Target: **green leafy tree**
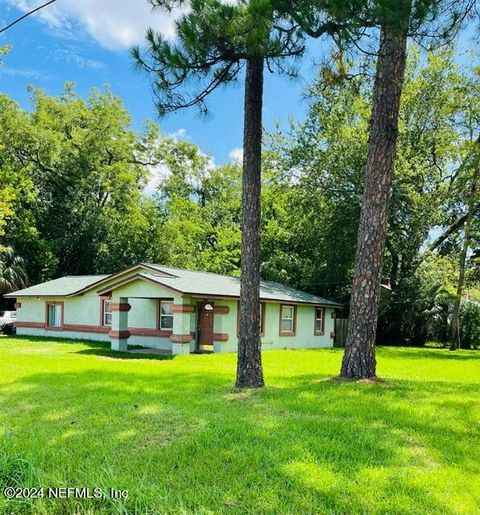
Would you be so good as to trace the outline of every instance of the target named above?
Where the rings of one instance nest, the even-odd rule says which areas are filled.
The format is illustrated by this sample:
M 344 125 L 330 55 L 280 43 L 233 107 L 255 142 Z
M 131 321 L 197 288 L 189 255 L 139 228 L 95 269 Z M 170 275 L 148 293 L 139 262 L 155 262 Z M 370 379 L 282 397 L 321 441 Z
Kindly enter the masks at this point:
M 3 194 L 1 202 L 7 205 L 2 211 L 8 218 L 0 244 L 13 247 L 24 259 L 31 281 L 36 282 L 60 275 L 112 272 L 140 261 L 165 262 L 167 244 L 160 233 L 165 217 L 158 200 L 145 196 L 144 189 L 151 175 L 160 171 L 190 169 L 205 159 L 195 145 L 162 135 L 154 124 L 148 124 L 140 134 L 132 130 L 130 117 L 119 100 L 109 92 L 94 91 L 86 101 L 75 93 L 72 85 L 59 97 L 53 97 L 40 90 L 32 89 L 32 111 L 23 110 L 6 96 L 0 96 L 0 122 L 2 129 L 0 136 L 0 174 L 3 190 L 8 189 L 9 196 Z
M 75 94 L 72 86 L 68 85 L 64 95 L 52 98 L 40 90 L 32 89 L 33 109 L 31 113 L 21 112 L 10 106 L 2 114 L 2 144 L 9 149 L 4 161 L 20 174 L 26 173 L 32 182 L 36 191 L 35 200 L 29 206 L 36 230 L 56 258 L 55 269 L 56 274 L 93 272 L 99 238 L 103 237 L 108 228 L 107 212 L 113 208 L 122 211 L 137 200 L 140 193 L 141 181 L 145 179 L 145 170 L 135 163 L 136 140 L 133 132 L 129 129 L 130 119 L 118 100 L 109 93 L 93 92 L 87 103 Z M 28 243 L 28 237 L 23 240 L 21 222 L 12 220 L 12 226 L 6 237 L 18 250 L 22 244 Z
M 372 90 L 370 81 L 364 76 L 325 84 L 324 74 L 320 73 L 319 77 L 306 93 L 310 104 L 305 121 L 293 124 L 290 132 L 278 131 L 269 136 L 269 148 L 265 160 L 263 252 L 263 272 L 265 276 L 347 303 L 353 266 L 367 150 L 368 127 Z M 466 154 L 465 135 L 460 122 L 467 112 L 466 97 L 458 90 L 466 72 L 456 66 L 453 52 L 442 51 L 425 55 L 412 46 L 400 111 L 399 136 L 385 257 L 382 272 L 383 282 L 389 282 L 392 290 L 390 301 L 381 312 L 378 337 L 384 343 L 423 344 L 430 332 L 428 319 L 437 286 L 423 289 L 424 276 L 416 273 L 422 261 L 440 249 L 456 237 L 465 220 L 460 195 L 453 193 L 460 188 L 461 166 Z M 431 234 L 440 235 L 431 242 Z
M 3 64 L 3 62 L 1 58 L 6 55 L 10 51 L 11 47 L 9 45 L 5 45 L 5 46 L 0 47 L 0 66 L 4 65 Z
M 4 247 L 0 249 L 0 293 L 1 295 L 12 292 L 12 291 L 26 287 L 28 283 L 28 279 L 23 259 L 15 254 L 14 250 L 10 247 Z
M 451 342 L 450 349 L 455 350 L 461 347 L 461 304 L 464 291 L 467 268 L 467 261 L 469 250 L 474 240 L 475 231 L 474 220 L 475 214 L 480 211 L 480 112 L 479 108 L 480 92 L 480 73 L 477 67 L 474 74 L 460 82 L 458 99 L 462 107 L 458 119 L 463 129 L 462 162 L 457 171 L 457 178 L 455 182 L 458 190 L 460 204 L 464 206 L 465 220 L 462 228 L 463 236 L 460 245 L 458 264 L 458 278 L 451 327 Z
M 1 176 L 2 180 L 0 182 L 3 185 L 0 189 L 0 235 L 3 234 L 5 224 L 8 217 L 12 215 L 12 202 L 14 198 L 14 193 L 10 186 L 4 186 L 6 183 L 6 178 L 3 177 L 3 172 Z M 1 57 L 5 55 L 9 52 L 10 48 L 9 46 L 0 47 L 0 68 L 3 64 Z
M 268 182 L 264 203 L 266 215 L 270 215 L 265 222 L 264 239 L 264 263 L 265 275 L 270 279 L 289 283 L 297 287 L 344 302 L 348 300 L 356 230 L 358 225 L 359 207 L 365 163 L 368 121 L 370 114 L 370 91 L 366 80 L 348 80 L 326 83 L 322 72 L 306 93 L 310 103 L 305 121 L 294 122 L 289 132 L 277 132 L 270 136 L 269 144 L 271 156 L 267 161 L 267 168 L 273 176 Z
M 161 236 L 169 243 L 166 253 L 166 262 L 173 266 L 202 270 L 232 275 L 238 275 L 240 264 L 241 179 L 241 168 L 237 165 L 223 165 L 225 166 L 203 168 L 193 175 L 184 173 L 184 169 L 173 171 L 160 188 L 160 204 L 164 217 Z

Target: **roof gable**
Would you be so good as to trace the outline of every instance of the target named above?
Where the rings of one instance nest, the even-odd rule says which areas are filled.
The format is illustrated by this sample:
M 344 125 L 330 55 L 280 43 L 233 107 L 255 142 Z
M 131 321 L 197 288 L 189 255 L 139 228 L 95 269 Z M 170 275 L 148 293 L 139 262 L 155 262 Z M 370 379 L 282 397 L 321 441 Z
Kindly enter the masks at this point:
M 157 266 L 144 263 L 140 263 L 124 270 L 116 273 L 105 276 L 100 280 L 93 283 L 87 286 L 83 289 L 77 292 L 76 294 L 82 294 L 90 290 L 106 287 L 107 284 L 114 283 L 119 281 L 126 277 L 143 272 L 152 272 L 159 275 L 164 276 L 172 276 L 169 273 L 159 270 Z
M 151 274 L 140 273 L 137 273 L 121 278 L 113 284 L 103 285 L 103 288 L 97 291 L 97 295 L 104 295 L 107 293 L 132 283 L 136 281 L 143 281 L 152 283 L 158 286 L 161 286 L 177 293 L 183 294 L 183 292 L 163 283 L 164 276 L 155 275 Z

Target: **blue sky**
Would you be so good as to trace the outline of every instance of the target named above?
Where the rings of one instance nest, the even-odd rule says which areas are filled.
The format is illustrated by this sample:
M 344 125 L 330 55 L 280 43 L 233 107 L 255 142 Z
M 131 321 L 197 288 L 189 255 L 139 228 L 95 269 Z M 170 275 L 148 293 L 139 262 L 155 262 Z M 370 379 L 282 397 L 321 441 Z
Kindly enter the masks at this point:
M 147 26 L 157 27 L 167 34 L 173 34 L 172 19 L 158 14 L 152 14 L 146 0 L 57 0 L 57 2 L 7 31 L 0 40 L 0 44 L 10 43 L 13 48 L 4 61 L 5 66 L 0 70 L 0 90 L 20 102 L 23 107 L 28 107 L 28 85 L 33 84 L 55 95 L 61 92 L 66 81 L 75 81 L 80 95 L 86 96 L 90 88 L 109 84 L 113 92 L 122 98 L 133 119 L 135 128 L 140 128 L 143 120 L 152 119 L 158 122 L 165 133 L 181 133 L 214 157 L 216 163 L 226 162 L 242 144 L 243 106 L 243 92 L 241 82 L 215 94 L 209 100 L 211 115 L 207 118 L 199 117 L 195 109 L 178 113 L 159 120 L 156 115 L 148 80 L 133 70 L 129 50 L 133 44 L 141 44 Z M 303 117 L 307 104 L 301 100 L 301 94 L 313 75 L 312 54 L 304 60 L 300 78 L 292 81 L 284 77 L 267 74 L 265 88 L 264 124 L 267 129 L 273 127 L 276 120 L 286 124 L 290 116 Z M 39 5 L 43 0 L 0 0 L 0 26 L 15 18 L 29 8 Z M 314 43 L 313 50 L 320 49 L 320 44 Z
M 243 92 L 241 82 L 211 96 L 209 103 L 211 114 L 208 118 L 199 117 L 195 109 L 181 112 L 158 120 L 153 104 L 151 90 L 147 78 L 134 71 L 129 51 L 134 44 L 142 44 L 146 28 L 151 26 L 170 36 L 174 35 L 172 18 L 151 11 L 147 0 L 57 0 L 57 2 L 15 26 L 0 37 L 0 45 L 7 43 L 12 45 L 12 51 L 4 58 L 5 66 L 0 69 L 0 90 L 20 102 L 23 107 L 28 107 L 28 85 L 33 84 L 55 95 L 61 92 L 66 81 L 75 81 L 80 94 L 86 97 L 90 88 L 108 84 L 113 92 L 122 98 L 133 119 L 134 127 L 139 129 L 145 119 L 155 119 L 166 134 L 185 134 L 187 138 L 201 147 L 203 151 L 212 155 L 217 164 L 227 161 L 242 146 L 243 106 Z M 325 54 L 325 47 L 317 41 L 311 43 L 300 72 L 300 77 L 294 81 L 282 76 L 266 74 L 264 110 L 264 125 L 266 129 L 272 128 L 276 121 L 286 124 L 290 116 L 302 119 L 307 106 L 301 95 L 316 71 L 312 60 L 319 62 Z M 0 0 L 0 27 L 30 8 L 40 5 L 45 0 Z M 472 32 L 468 30 L 463 42 L 472 43 Z

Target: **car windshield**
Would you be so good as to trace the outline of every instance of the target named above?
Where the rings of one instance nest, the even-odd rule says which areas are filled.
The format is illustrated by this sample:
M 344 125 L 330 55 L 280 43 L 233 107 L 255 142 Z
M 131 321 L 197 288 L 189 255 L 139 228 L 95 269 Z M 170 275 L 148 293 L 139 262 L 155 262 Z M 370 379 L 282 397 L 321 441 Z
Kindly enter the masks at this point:
M 16 312 L 6 311 L 0 311 L 0 318 L 16 318 L 17 315 Z

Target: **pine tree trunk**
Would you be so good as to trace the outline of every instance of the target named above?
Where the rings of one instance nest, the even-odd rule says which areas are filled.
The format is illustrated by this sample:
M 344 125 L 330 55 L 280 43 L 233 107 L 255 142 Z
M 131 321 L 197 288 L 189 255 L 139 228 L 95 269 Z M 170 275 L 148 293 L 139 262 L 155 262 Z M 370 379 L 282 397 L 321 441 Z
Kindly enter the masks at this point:
M 461 346 L 461 333 L 460 314 L 461 300 L 464 288 L 466 267 L 466 261 L 469 245 L 470 235 L 476 196 L 477 196 L 477 169 L 472 178 L 468 201 L 468 209 L 464 227 L 464 236 L 459 263 L 459 275 L 457 284 L 457 288 L 452 318 L 450 350 L 458 350 Z
M 378 317 L 381 274 L 387 229 L 389 205 L 394 172 L 394 164 L 398 131 L 398 122 L 400 99 L 403 85 L 406 59 L 406 31 L 394 30 L 384 26 L 381 31 L 379 52 L 377 62 L 365 181 L 357 243 L 355 269 L 351 297 L 350 312 L 345 350 L 341 370 L 341 377 L 352 379 L 371 378 L 376 377 L 375 340 Z
M 242 210 L 242 242 L 239 323 L 239 332 L 236 387 L 260 387 L 264 386 L 261 356 L 260 323 L 260 259 L 261 163 L 263 75 L 264 61 L 261 57 L 248 60 L 245 82 L 244 123 L 244 134 Z

